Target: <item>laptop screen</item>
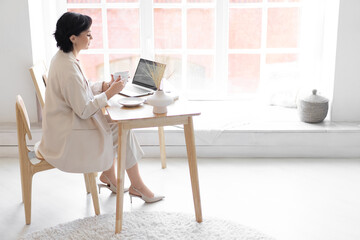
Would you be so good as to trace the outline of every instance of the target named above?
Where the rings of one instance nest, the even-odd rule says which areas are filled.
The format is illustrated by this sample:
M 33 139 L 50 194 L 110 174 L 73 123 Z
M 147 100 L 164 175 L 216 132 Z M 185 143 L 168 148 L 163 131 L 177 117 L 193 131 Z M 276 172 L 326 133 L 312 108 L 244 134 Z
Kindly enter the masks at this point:
M 152 79 L 150 71 L 151 67 L 165 67 L 165 64 L 160 63 L 140 58 L 140 60 L 133 78 L 132 84 L 136 84 L 141 86 L 155 90 L 157 90 L 154 80 Z

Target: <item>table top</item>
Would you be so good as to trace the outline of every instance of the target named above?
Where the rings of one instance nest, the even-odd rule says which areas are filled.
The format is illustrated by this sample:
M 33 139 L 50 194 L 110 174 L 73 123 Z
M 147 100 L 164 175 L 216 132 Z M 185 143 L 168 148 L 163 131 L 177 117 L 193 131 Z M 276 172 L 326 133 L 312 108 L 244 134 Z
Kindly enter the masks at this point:
M 200 111 L 191 106 L 191 102 L 179 100 L 176 101 L 172 104 L 167 107 L 168 112 L 163 114 L 153 114 L 153 107 L 145 103 L 135 107 L 126 107 L 117 102 L 124 96 L 117 95 L 110 99 L 108 108 L 106 107 L 107 112 L 110 118 L 114 122 L 119 122 L 133 120 L 153 119 L 158 118 L 164 118 L 180 116 L 193 116 L 200 115 Z

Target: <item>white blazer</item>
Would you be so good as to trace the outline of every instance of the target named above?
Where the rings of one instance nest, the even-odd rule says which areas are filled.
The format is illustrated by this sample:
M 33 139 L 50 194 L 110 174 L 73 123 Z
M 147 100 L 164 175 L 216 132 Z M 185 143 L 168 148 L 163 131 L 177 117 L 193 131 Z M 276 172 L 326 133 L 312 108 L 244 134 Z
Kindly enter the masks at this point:
M 109 124 L 100 109 L 107 105 L 107 98 L 105 93 L 101 93 L 103 83 L 99 82 L 92 84 L 87 81 L 82 71 L 78 61 L 72 52 L 68 53 L 59 50 L 52 60 L 49 70 L 45 96 L 45 106 L 43 110 L 42 128 L 43 132 L 41 141 L 39 146 L 39 150 L 48 163 L 63 171 L 69 172 L 84 173 L 102 171 L 109 169 L 113 162 L 114 157 L 113 148 L 113 141 Z

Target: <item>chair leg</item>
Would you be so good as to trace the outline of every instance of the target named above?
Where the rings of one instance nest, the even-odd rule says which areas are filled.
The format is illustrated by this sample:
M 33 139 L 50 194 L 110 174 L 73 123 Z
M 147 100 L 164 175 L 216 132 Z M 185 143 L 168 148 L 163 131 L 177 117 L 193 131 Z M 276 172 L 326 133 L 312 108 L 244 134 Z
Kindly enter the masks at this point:
M 23 166 L 25 165 L 20 163 L 21 165 L 20 169 L 21 171 L 21 178 L 22 196 L 22 200 L 24 204 L 25 217 L 25 221 L 28 226 L 31 222 L 31 205 L 32 185 L 32 175 L 30 171 L 28 170 L 28 166 Z
M 23 191 L 24 195 L 23 198 L 25 214 L 25 220 L 27 225 L 29 225 L 31 222 L 31 206 L 32 188 L 32 176 L 28 174 L 22 183 Z
M 90 192 L 92 197 L 95 213 L 97 215 L 101 214 L 100 213 L 99 201 L 98 196 L 97 190 L 96 186 L 95 173 L 88 173 L 84 175 L 87 175 L 89 187 Z
M 88 174 L 84 174 L 84 178 L 86 189 L 86 191 L 89 195 L 90 191 L 89 180 Z
M 33 174 L 31 170 L 31 165 L 29 160 L 25 151 L 21 151 L 20 154 L 19 158 L 20 168 L 21 181 L 22 193 L 22 202 L 24 203 L 25 219 L 26 224 L 29 225 L 31 222 L 31 206 L 32 186 L 32 180 Z

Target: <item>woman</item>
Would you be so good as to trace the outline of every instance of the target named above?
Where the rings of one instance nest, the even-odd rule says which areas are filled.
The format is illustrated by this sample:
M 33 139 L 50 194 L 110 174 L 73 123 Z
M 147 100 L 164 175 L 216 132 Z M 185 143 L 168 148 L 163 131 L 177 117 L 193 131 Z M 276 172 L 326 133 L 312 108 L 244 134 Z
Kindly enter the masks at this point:
M 108 123 L 101 111 L 107 104 L 108 100 L 124 88 L 125 83 L 120 76 L 117 80 L 112 77 L 111 82 L 100 82 L 92 83 L 88 82 L 77 59 L 81 50 L 88 48 L 92 39 L 91 30 L 92 19 L 88 16 L 76 13 L 68 12 L 59 17 L 54 35 L 58 46 L 60 49 L 53 58 L 50 65 L 45 97 L 45 105 L 43 113 L 43 135 L 39 148 L 40 152 L 50 164 L 59 169 L 68 172 L 85 173 L 103 171 L 99 180 L 112 191 L 116 192 L 115 158 L 117 146 L 117 125 Z M 142 157 L 143 153 L 133 133 L 129 131 L 128 138 L 126 166 L 126 171 L 131 183 L 129 193 L 131 197 L 138 197 L 147 202 L 155 202 L 161 200 L 164 196 L 156 196 L 151 191 L 142 181 L 137 162 Z

